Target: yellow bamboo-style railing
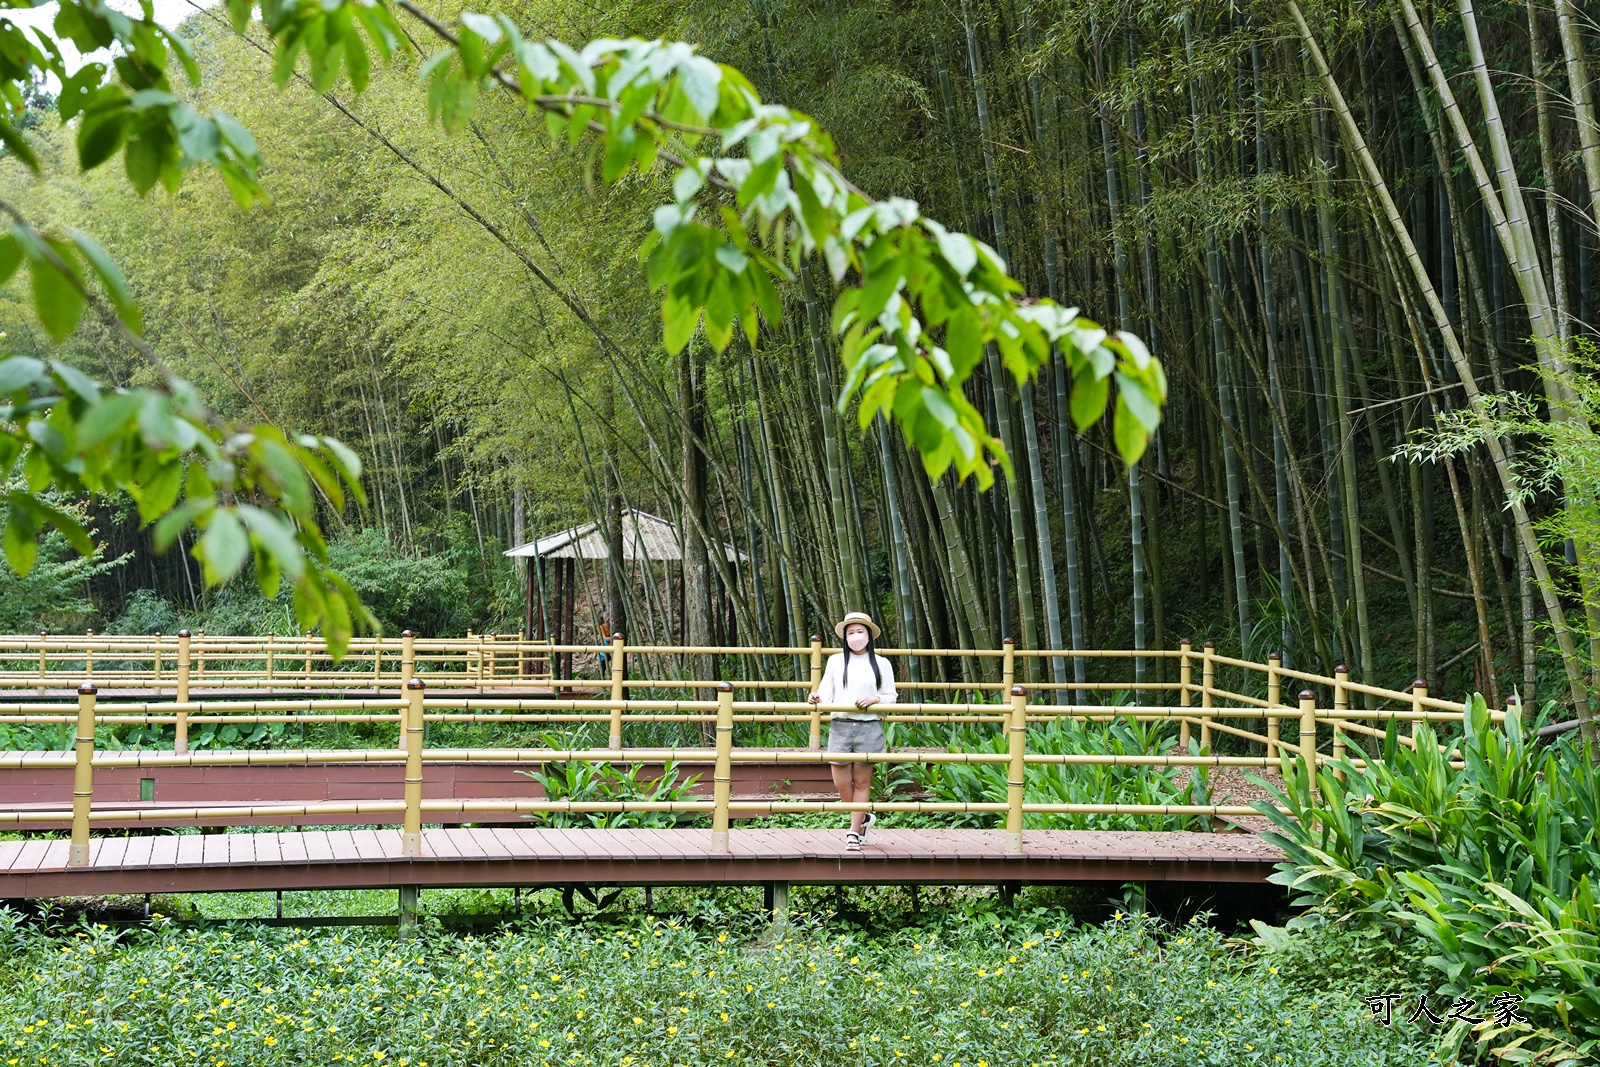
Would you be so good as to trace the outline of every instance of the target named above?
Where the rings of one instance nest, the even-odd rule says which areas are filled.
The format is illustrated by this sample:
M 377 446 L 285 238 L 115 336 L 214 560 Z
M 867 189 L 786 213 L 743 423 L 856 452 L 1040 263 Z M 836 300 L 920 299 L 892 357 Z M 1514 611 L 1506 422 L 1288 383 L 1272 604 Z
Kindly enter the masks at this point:
M 0 768 L 73 768 L 71 811 L 0 810 L 0 825 L 71 821 L 70 864 L 87 864 L 91 823 L 314 816 L 323 821 L 360 822 L 365 816 L 402 814 L 406 853 L 417 854 L 422 815 L 641 811 L 710 812 L 714 850 L 726 851 L 729 812 L 958 812 L 1004 814 L 1008 849 L 1021 850 L 1023 818 L 1029 814 L 1091 814 L 1237 816 L 1254 813 L 1242 805 L 1032 804 L 1024 801 L 1027 767 L 1043 765 L 1134 765 L 1180 767 L 1267 767 L 1290 754 L 1307 770 L 1344 757 L 1347 735 L 1385 737 L 1388 722 L 1412 724 L 1400 743 L 1414 745 L 1417 723 L 1462 721 L 1464 705 L 1431 697 L 1420 680 L 1405 692 L 1351 682 L 1342 666 L 1332 678 L 1284 668 L 1276 655 L 1261 663 L 1221 656 L 1209 642 L 1197 653 L 1187 641 L 1177 651 L 1023 650 L 886 650 L 893 655 L 998 657 L 1008 702 L 912 702 L 883 706 L 887 722 L 976 722 L 1000 725 L 1008 738 L 1007 751 L 846 754 L 821 752 L 821 716 L 838 709 L 797 700 L 735 700 L 736 685 L 725 681 L 699 683 L 716 691 L 716 700 L 630 699 L 629 687 L 687 688 L 695 681 L 624 678 L 623 640 L 599 647 L 612 656 L 610 692 L 592 697 L 426 696 L 435 678 L 419 668 L 418 644 L 407 634 L 395 651 L 405 687 L 397 696 L 360 699 L 187 700 L 101 704 L 95 681 L 80 684 L 76 704 L 0 703 L 2 724 L 76 724 L 72 753 L 0 752 Z M 328 765 L 355 762 L 404 765 L 404 800 L 147 808 L 93 807 L 95 768 L 284 765 Z M 701 761 L 714 764 L 712 799 L 647 802 L 531 799 L 421 800 L 426 763 L 487 761 L 535 764 L 570 760 L 593 762 Z M 999 764 L 1007 767 L 1006 802 L 885 801 L 866 804 L 814 800 L 732 799 L 731 766 L 733 761 L 792 765 L 826 762 Z M 1144 684 L 1139 691 L 1176 693 L 1177 705 L 1030 703 L 1031 690 L 1099 692 L 1114 683 L 1019 686 L 1014 681 L 1018 659 L 1053 657 L 1097 658 L 1167 657 L 1179 659 L 1179 681 Z M 188 752 L 188 733 L 198 725 L 284 723 L 394 723 L 400 747 L 389 749 Z M 1182 734 L 1178 753 L 1124 755 L 1027 752 L 1027 725 L 1060 719 L 1176 721 Z M 608 748 L 563 750 L 544 748 L 426 748 L 425 729 L 427 723 L 608 723 Z M 629 723 L 700 723 L 714 728 L 713 747 L 626 748 L 623 739 Z M 170 725 L 176 729 L 173 750 L 96 751 L 95 732 L 98 725 Z M 735 749 L 733 736 L 738 723 L 804 723 L 810 740 L 806 749 Z M 748 681 L 746 687 L 815 689 L 821 679 L 821 639 L 806 649 L 720 649 L 723 654 L 806 654 L 810 669 L 804 682 Z M 1217 682 L 1219 666 L 1265 676 L 1264 698 L 1224 689 Z M 1260 756 L 1222 756 L 1209 751 L 1215 733 L 1240 737 L 1261 746 Z M 1313 689 L 1303 688 L 1292 706 L 1281 699 L 1284 679 L 1330 690 L 1332 703 L 1320 707 Z M 635 652 L 706 653 L 705 648 L 652 646 Z M 179 635 L 189 656 L 176 666 L 196 666 L 193 636 Z M 1322 722 L 1331 734 L 1331 754 L 1317 752 Z M 1190 752 L 1190 727 L 1200 728 L 1200 752 Z M 1375 702 L 1371 708 L 1351 708 L 1351 693 Z M 1293 743 L 1282 736 L 1285 719 L 1296 725 Z M 982 694 L 994 686 L 979 683 L 960 686 Z M 105 653 L 105 649 L 76 646 L 79 654 Z M 374 645 L 374 663 L 386 652 Z M 207 653 L 233 654 L 212 645 Z

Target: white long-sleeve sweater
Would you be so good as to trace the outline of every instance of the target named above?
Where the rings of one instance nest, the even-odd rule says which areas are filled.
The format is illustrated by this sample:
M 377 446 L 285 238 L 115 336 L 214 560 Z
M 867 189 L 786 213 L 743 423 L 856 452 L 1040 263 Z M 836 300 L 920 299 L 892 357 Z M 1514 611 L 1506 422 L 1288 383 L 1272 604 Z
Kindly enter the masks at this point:
M 876 657 L 882 681 L 880 685 L 875 682 L 871 664 L 866 654 L 851 653 L 847 681 L 844 668 L 846 652 L 832 655 L 828 660 L 817 692 L 823 705 L 838 704 L 854 705 L 857 700 L 869 696 L 877 696 L 881 704 L 894 704 L 897 699 L 893 670 L 888 660 L 881 656 Z M 854 708 L 848 711 L 833 711 L 829 717 L 868 720 L 880 719 L 875 705 L 866 709 Z

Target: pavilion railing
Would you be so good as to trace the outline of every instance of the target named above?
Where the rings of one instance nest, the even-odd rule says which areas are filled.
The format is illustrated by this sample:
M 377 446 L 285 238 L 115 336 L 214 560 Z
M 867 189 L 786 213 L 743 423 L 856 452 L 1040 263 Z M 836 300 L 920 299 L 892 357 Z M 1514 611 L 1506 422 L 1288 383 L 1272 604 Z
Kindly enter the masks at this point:
M 1105 814 L 1222 817 L 1254 814 L 1245 806 L 1032 803 L 1024 801 L 1027 767 L 1047 764 L 1268 768 L 1291 756 L 1307 769 L 1344 758 L 1348 736 L 1384 737 L 1389 723 L 1410 725 L 1400 744 L 1416 745 L 1417 724 L 1462 722 L 1464 705 L 1431 697 L 1421 682 L 1404 692 L 1351 682 L 1342 667 L 1332 678 L 1284 668 L 1276 657 L 1261 663 L 1221 656 L 1208 644 L 1197 652 L 1187 642 L 1176 651 L 986 651 L 915 650 L 917 655 L 999 655 L 1009 679 L 1001 702 L 902 702 L 882 708 L 887 722 L 990 723 L 1005 730 L 1008 751 L 847 754 L 821 752 L 821 719 L 836 708 L 795 700 L 737 700 L 734 683 L 706 680 L 715 700 L 629 699 L 629 687 L 685 687 L 695 682 L 624 679 L 616 641 L 610 692 L 590 697 L 427 696 L 433 678 L 413 660 L 402 692 L 393 698 L 103 703 L 93 681 L 79 685 L 76 703 L 0 703 L 0 725 L 72 724 L 76 727 L 72 753 L 0 751 L 0 769 L 73 768 L 74 784 L 71 810 L 6 809 L 0 800 L 0 824 L 70 823 L 72 865 L 88 863 L 89 829 L 93 823 L 315 817 L 319 822 L 360 824 L 374 816 L 402 814 L 407 854 L 418 854 L 424 815 L 641 812 L 698 812 L 712 815 L 712 849 L 726 851 L 730 810 L 748 814 L 865 811 L 1004 814 L 1008 849 L 1021 850 L 1023 819 L 1028 814 Z M 403 800 L 133 808 L 92 802 L 95 768 L 354 764 L 391 764 L 403 769 Z M 670 759 L 714 763 L 712 799 L 641 802 L 544 799 L 422 800 L 423 768 L 432 762 L 656 762 Z M 831 762 L 1005 764 L 1008 799 L 991 803 L 900 800 L 862 804 L 800 799 L 732 799 L 732 762 L 783 765 Z M 1136 692 L 1177 696 L 1176 704 L 1035 703 L 1031 696 L 1099 690 L 1079 683 L 1020 686 L 1012 682 L 1017 661 L 1027 657 L 1176 658 L 1180 671 L 1176 683 L 1146 683 Z M 398 731 L 397 748 L 188 752 L 187 733 L 201 725 L 291 723 L 392 723 Z M 1029 753 L 1028 726 L 1064 718 L 1179 723 L 1179 751 L 1147 754 Z M 428 748 L 425 724 L 468 723 L 607 723 L 606 748 Z M 628 749 L 623 740 L 630 724 L 698 723 L 713 730 L 714 746 Z M 174 726 L 174 749 L 96 750 L 97 725 Z M 734 748 L 738 723 L 804 723 L 810 741 L 805 749 Z M 1222 688 L 1216 679 L 1222 666 L 1264 681 L 1264 697 Z M 1219 733 L 1259 746 L 1260 755 L 1218 755 L 1210 748 Z M 811 678 L 801 682 L 756 682 L 760 688 L 814 688 L 820 681 L 820 642 L 813 642 Z M 1284 682 L 1302 685 L 1292 704 L 1284 699 Z M 962 685 L 987 694 L 994 684 Z M 1330 752 L 1317 751 L 1325 730 Z

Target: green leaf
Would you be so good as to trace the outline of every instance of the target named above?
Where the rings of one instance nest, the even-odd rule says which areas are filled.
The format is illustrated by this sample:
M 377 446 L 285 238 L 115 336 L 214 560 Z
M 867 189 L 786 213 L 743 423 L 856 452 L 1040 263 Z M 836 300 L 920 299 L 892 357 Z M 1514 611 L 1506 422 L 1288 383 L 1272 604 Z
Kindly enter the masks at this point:
M 78 449 L 85 451 L 93 450 L 103 442 L 126 431 L 134 419 L 141 399 L 133 393 L 119 392 L 107 394 L 89 408 L 79 420 L 78 431 Z
M 282 572 L 297 580 L 306 568 L 304 554 L 292 528 L 286 520 L 261 508 L 250 505 L 239 505 L 238 511 L 255 540 Z
M 122 146 L 127 136 L 130 116 L 124 108 L 100 111 L 84 118 L 80 123 L 76 139 L 80 168 L 86 170 L 94 168 L 116 153 Z
M 181 506 L 165 514 L 156 522 L 152 532 L 153 542 L 157 552 L 165 552 L 184 530 L 199 517 L 216 508 L 215 500 L 209 497 L 188 499 Z
M 56 341 L 63 341 L 74 332 L 86 306 L 86 299 L 80 288 L 81 281 L 64 273 L 48 260 L 42 257 L 30 262 L 30 273 L 35 311 L 49 336 Z M 63 262 L 70 267 L 70 262 L 64 254 L 67 246 L 61 242 L 49 242 Z
M 1095 376 L 1091 369 L 1085 368 L 1075 375 L 1070 400 L 1070 408 L 1074 424 L 1080 433 L 1086 431 L 1098 421 L 1104 413 L 1109 393 L 1109 379 Z
M 34 499 L 30 494 L 14 491 L 7 494 L 8 511 L 6 524 L 0 542 L 8 563 L 17 575 L 26 575 L 31 571 L 37 560 L 38 550 L 36 539 L 38 526 Z
M 39 170 L 39 161 L 37 155 L 24 139 L 22 134 L 4 114 L 0 114 L 0 141 L 28 170 L 37 174 Z
M 15 236 L 7 233 L 0 236 L 0 285 L 4 285 L 14 274 L 20 265 L 24 257 L 24 252 L 22 247 Z
M 71 547 L 82 555 L 89 556 L 95 552 L 94 542 L 85 527 L 69 512 L 43 499 L 35 499 L 34 506 L 49 525 L 55 527 L 66 539 Z
M 134 333 L 140 332 L 142 323 L 140 313 L 124 277 L 115 263 L 98 243 L 90 236 L 78 230 L 69 228 L 66 232 L 91 268 L 99 278 L 122 322 Z
M 202 564 L 206 582 L 211 585 L 221 585 L 231 579 L 243 566 L 250 552 L 249 536 L 235 511 L 219 507 L 212 515 L 194 552 Z
M 664 328 L 664 344 L 669 354 L 678 355 L 692 338 L 700 318 L 700 308 L 679 299 L 669 299 L 662 304 Z
M 24 390 L 47 380 L 46 365 L 41 361 L 32 357 L 14 356 L 0 362 L 0 395 L 8 396 L 20 390 Z
M 1119 393 L 1115 407 L 1113 422 L 1113 435 L 1116 446 L 1125 463 L 1131 466 L 1139 461 L 1148 444 L 1148 433 L 1140 422 L 1130 411 L 1124 394 Z

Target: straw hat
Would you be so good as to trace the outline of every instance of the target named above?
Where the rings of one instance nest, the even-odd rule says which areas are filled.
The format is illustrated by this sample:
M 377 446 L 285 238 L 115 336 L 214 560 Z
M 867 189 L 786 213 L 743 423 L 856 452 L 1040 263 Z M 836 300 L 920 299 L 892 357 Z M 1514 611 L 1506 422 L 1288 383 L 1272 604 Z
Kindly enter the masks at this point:
M 847 626 L 853 623 L 859 623 L 867 627 L 873 638 L 877 640 L 881 635 L 880 628 L 867 613 L 856 611 L 847 612 L 842 620 L 835 625 L 834 630 L 836 636 L 843 639 Z

